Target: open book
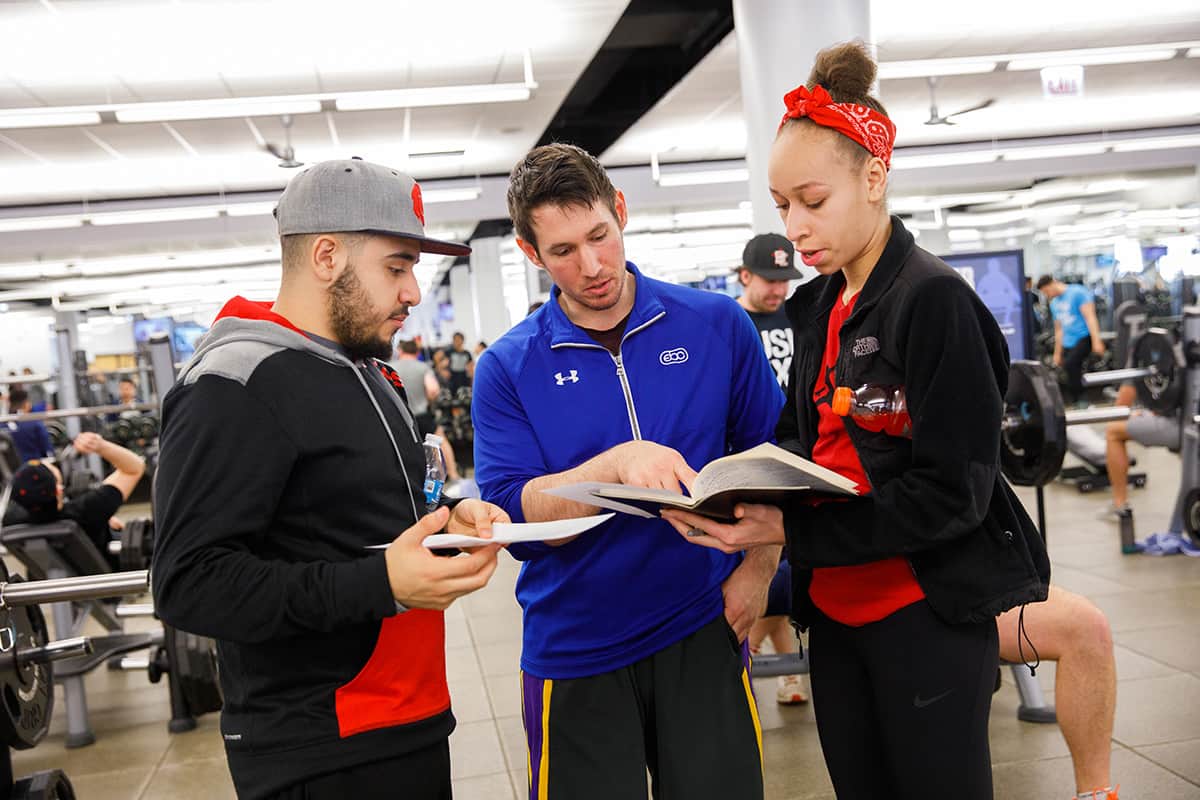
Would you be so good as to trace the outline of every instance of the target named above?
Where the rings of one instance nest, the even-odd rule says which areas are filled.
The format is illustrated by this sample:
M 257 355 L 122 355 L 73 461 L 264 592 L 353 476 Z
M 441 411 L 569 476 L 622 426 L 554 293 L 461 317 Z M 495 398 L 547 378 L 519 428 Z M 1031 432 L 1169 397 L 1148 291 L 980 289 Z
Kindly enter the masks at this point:
M 682 509 L 718 519 L 733 520 L 733 508 L 739 503 L 777 504 L 799 493 L 821 496 L 853 496 L 858 494 L 855 482 L 768 442 L 744 452 L 714 460 L 702 469 L 693 483 L 691 496 L 671 491 L 600 482 L 585 482 L 543 490 L 547 493 L 590 505 L 644 517 L 655 517 L 662 508 Z

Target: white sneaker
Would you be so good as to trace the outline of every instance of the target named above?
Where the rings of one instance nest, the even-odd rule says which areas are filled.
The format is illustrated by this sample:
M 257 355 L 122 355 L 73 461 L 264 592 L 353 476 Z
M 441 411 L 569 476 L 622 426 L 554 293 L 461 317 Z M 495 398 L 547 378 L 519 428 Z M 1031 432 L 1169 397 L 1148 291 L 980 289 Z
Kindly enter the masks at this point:
M 804 691 L 800 676 L 796 675 L 779 676 L 776 694 L 777 704 L 788 705 L 803 704 L 808 702 L 808 697 Z
M 1107 503 L 1104 508 L 1096 512 L 1096 518 L 1104 521 L 1115 522 L 1119 522 L 1121 513 L 1130 509 L 1129 504 L 1119 507 Z

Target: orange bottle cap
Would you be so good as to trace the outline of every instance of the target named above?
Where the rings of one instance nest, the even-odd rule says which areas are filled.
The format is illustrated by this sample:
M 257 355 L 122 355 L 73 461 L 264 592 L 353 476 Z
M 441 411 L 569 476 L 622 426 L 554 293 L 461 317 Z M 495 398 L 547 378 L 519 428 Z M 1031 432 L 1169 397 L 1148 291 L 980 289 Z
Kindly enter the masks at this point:
M 842 386 L 835 389 L 832 399 L 832 409 L 834 413 L 840 416 L 845 416 L 849 414 L 851 408 L 853 397 L 853 390 L 849 387 Z

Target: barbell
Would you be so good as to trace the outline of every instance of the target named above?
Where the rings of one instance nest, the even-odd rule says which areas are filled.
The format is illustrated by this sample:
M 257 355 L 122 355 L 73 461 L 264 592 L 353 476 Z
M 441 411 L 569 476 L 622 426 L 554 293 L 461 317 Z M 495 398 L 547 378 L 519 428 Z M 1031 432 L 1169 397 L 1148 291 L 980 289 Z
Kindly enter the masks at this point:
M 1162 415 L 1172 414 L 1179 408 L 1184 381 L 1184 375 L 1187 365 L 1182 344 L 1167 330 L 1160 328 L 1150 328 L 1140 335 L 1130 347 L 1129 367 L 1112 370 L 1089 373 L 1083 376 L 1083 384 L 1088 387 L 1128 381 L 1133 381 L 1140 402 L 1149 410 Z
M 54 696 L 52 662 L 92 653 L 92 641 L 84 636 L 51 642 L 45 619 L 39 607 L 39 603 L 100 598 L 145 591 L 149 584 L 148 572 L 111 574 L 39 581 L 25 581 L 19 576 L 9 576 L 6 567 L 0 561 L 0 699 L 0 739 L 15 749 L 31 748 L 44 738 L 49 728 Z

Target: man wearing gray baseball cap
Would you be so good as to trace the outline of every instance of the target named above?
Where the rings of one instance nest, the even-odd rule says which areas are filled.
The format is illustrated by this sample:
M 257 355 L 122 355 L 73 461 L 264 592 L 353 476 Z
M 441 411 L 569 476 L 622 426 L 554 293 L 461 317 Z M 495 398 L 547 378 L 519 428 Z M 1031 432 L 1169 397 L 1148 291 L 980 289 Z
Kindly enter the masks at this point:
M 400 171 L 356 159 L 318 163 L 294 177 L 275 209 L 282 248 L 282 282 L 275 302 L 256 303 L 237 296 L 228 302 L 164 399 L 155 498 L 157 539 L 152 573 L 156 610 L 168 625 L 216 639 L 224 701 L 221 724 L 232 779 L 240 798 L 407 798 L 439 800 L 451 797 L 448 738 L 455 725 L 446 684 L 443 611 L 454 599 L 485 585 L 496 567 L 497 545 L 454 558 L 436 557 L 421 542 L 439 530 L 489 536 L 493 522 L 509 520 L 501 508 L 473 499 L 451 505 L 422 493 L 425 460 L 401 380 L 382 360 L 390 355 L 390 340 L 421 296 L 413 271 L 422 253 L 466 254 L 469 247 L 426 237 L 420 186 Z

